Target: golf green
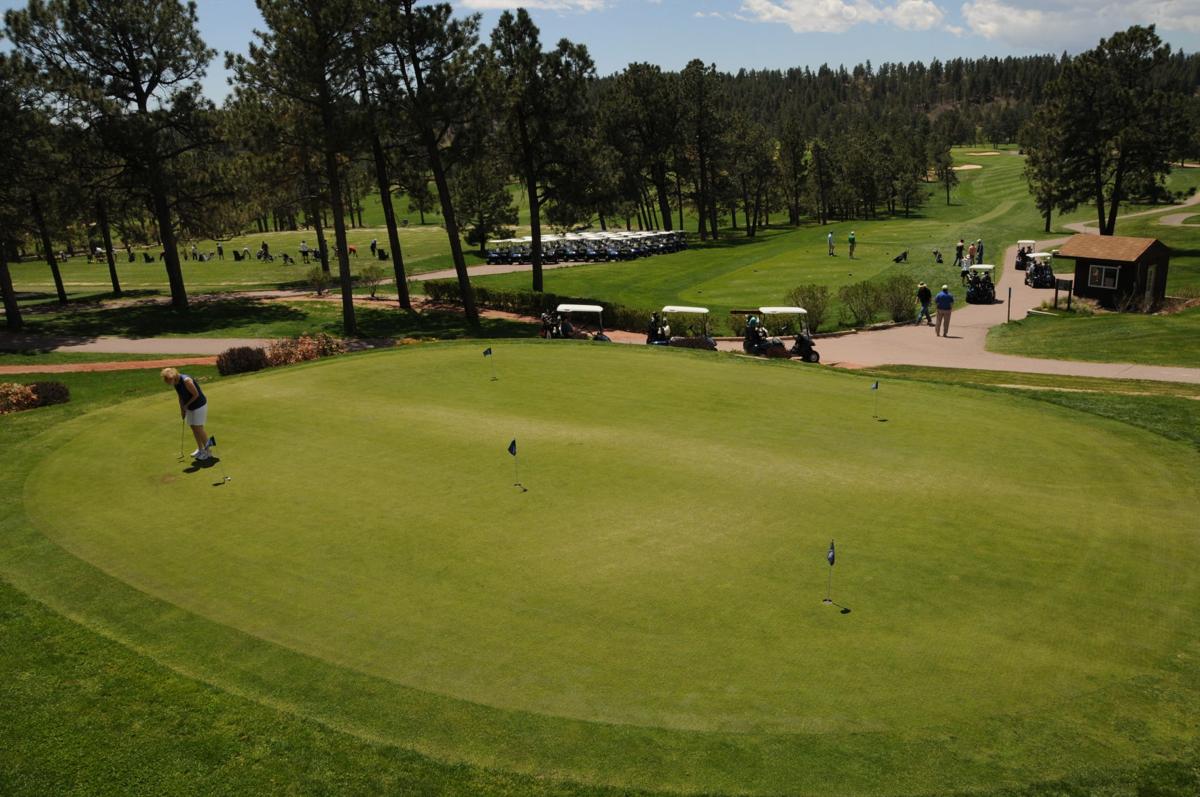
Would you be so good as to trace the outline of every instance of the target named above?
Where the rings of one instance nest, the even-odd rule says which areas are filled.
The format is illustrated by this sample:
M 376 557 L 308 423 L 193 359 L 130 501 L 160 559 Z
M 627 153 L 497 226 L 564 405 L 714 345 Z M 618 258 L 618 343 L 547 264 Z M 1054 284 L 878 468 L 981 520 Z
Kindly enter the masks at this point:
M 623 787 L 767 793 L 916 793 L 1024 782 L 1126 763 L 1182 744 L 1195 733 L 1200 585 L 1198 453 L 1126 426 L 1024 399 L 938 385 L 868 380 L 811 366 L 633 347 L 534 342 L 492 345 L 425 345 L 262 373 L 215 384 L 208 390 L 220 464 L 200 471 L 176 460 L 179 424 L 172 393 L 115 406 L 71 423 L 25 485 L 26 511 L 36 528 L 68 552 L 170 612 L 116 635 L 211 683 L 361 735 L 456 761 Z M 830 538 L 838 543 L 830 606 L 825 605 Z

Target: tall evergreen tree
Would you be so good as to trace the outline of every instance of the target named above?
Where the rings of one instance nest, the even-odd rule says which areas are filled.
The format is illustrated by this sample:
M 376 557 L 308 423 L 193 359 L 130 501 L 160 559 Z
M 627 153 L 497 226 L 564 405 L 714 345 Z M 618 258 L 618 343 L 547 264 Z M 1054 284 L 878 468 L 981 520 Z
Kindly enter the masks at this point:
M 120 161 L 132 184 L 143 186 L 158 226 L 174 309 L 186 313 L 188 305 L 175 237 L 171 189 L 173 164 L 186 153 L 210 142 L 204 111 L 212 105 L 202 97 L 200 82 L 213 55 L 198 33 L 195 2 L 183 4 L 174 0 L 31 0 L 27 10 L 6 12 L 6 32 L 18 52 L 35 64 L 48 90 L 56 97 L 58 111 L 96 132 L 105 149 Z

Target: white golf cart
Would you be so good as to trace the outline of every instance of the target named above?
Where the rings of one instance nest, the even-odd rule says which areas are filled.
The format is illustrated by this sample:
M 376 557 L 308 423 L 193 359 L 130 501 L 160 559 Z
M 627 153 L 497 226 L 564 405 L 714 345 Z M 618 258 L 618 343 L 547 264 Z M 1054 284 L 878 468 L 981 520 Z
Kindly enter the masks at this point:
M 652 316 L 647 333 L 647 345 L 667 345 L 677 347 L 705 349 L 716 351 L 716 341 L 709 334 L 707 324 L 709 309 L 702 307 L 669 305 L 662 308 L 661 314 L 656 313 Z M 677 334 L 673 334 L 670 323 L 670 316 L 685 316 L 686 320 L 681 322 Z
M 1052 266 L 1053 253 L 1047 252 L 1033 252 L 1028 255 L 1028 264 L 1025 277 L 1025 284 L 1035 288 L 1052 288 L 1055 284 L 1055 277 Z
M 1022 239 L 1017 242 L 1018 249 L 1015 264 L 1016 269 L 1021 270 L 1025 270 L 1030 263 L 1029 256 L 1033 251 L 1037 241 L 1026 239 Z
M 600 305 L 580 304 L 559 304 L 556 309 L 554 319 L 547 318 L 548 313 L 543 315 L 543 336 L 553 338 L 576 339 L 588 339 L 599 342 L 611 342 L 610 338 L 604 334 L 602 317 L 603 309 Z M 589 336 L 587 333 L 576 329 L 571 319 L 573 314 L 596 315 L 597 332 Z
M 808 313 L 804 308 L 787 306 L 771 306 L 758 308 L 758 316 L 750 315 L 747 321 L 743 343 L 743 348 L 746 353 L 769 357 L 798 357 L 808 362 L 819 363 L 819 354 L 815 349 L 808 323 Z M 789 349 L 782 338 L 788 335 L 794 335 L 794 345 Z
M 967 278 L 966 302 L 973 304 L 993 304 L 995 300 L 995 288 L 993 280 L 994 265 L 981 264 L 970 267 Z

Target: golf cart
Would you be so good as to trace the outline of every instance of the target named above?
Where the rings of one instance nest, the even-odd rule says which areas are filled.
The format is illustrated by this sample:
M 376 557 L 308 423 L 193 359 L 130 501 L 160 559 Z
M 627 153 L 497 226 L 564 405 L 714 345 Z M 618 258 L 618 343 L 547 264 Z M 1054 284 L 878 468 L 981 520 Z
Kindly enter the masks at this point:
M 1022 239 L 1017 242 L 1018 248 L 1015 265 L 1016 269 L 1021 270 L 1025 270 L 1029 264 L 1029 254 L 1032 253 L 1036 243 L 1034 240 Z
M 744 334 L 743 349 L 748 354 L 770 357 L 799 357 L 808 362 L 819 363 L 819 354 L 815 349 L 808 325 L 806 309 L 798 307 L 760 307 L 757 315 L 749 312 Z M 782 338 L 790 334 L 795 336 L 793 346 L 789 349 Z M 776 334 L 772 335 L 771 328 L 775 328 Z
M 597 305 L 575 304 L 559 304 L 556 309 L 557 318 L 551 336 L 556 338 L 579 339 L 588 339 L 599 342 L 611 342 L 610 338 L 604 334 L 602 318 L 603 307 Z M 576 330 L 571 320 L 572 313 L 590 314 L 594 313 L 597 318 L 598 331 L 590 336 L 585 332 Z
M 660 345 L 667 345 L 675 347 L 703 349 L 715 351 L 717 347 L 714 339 L 708 334 L 707 321 L 709 309 L 702 307 L 668 305 L 663 307 L 661 317 L 663 330 L 665 331 L 665 339 Z M 695 316 L 699 318 L 683 322 L 678 335 L 672 335 L 669 320 L 670 315 Z
M 1053 255 L 1048 252 L 1033 252 L 1028 255 L 1028 265 L 1025 277 L 1025 284 L 1035 288 L 1052 288 L 1055 284 L 1055 277 L 1051 263 Z
M 966 302 L 973 304 L 993 304 L 995 300 L 995 289 L 992 277 L 994 265 L 975 265 L 970 267 L 967 278 Z

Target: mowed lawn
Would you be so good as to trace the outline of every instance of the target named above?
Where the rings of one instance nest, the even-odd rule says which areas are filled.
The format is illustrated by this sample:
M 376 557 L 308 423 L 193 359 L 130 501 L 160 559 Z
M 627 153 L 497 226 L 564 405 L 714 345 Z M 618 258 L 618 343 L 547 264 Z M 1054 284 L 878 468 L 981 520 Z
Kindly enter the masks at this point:
M 958 172 L 961 183 L 951 193 L 951 205 L 946 205 L 944 191 L 934 183 L 926 184 L 928 202 L 910 218 L 882 216 L 878 219 L 838 222 L 823 226 L 809 222 L 800 227 L 765 230 L 757 239 L 747 239 L 743 232 L 725 230 L 717 244 L 698 245 L 687 252 L 625 263 L 585 266 L 545 272 L 545 290 L 562 295 L 606 300 L 648 310 L 672 303 L 709 306 L 721 321 L 729 309 L 784 303 L 791 288 L 810 283 L 828 286 L 835 293 L 841 285 L 903 273 L 915 285 L 920 279 L 934 286 L 959 278 L 952 265 L 957 240 L 984 240 L 986 262 L 996 263 L 1019 238 L 1045 238 L 1038 216 L 1029 199 L 1023 171 L 1024 159 L 1007 150 L 998 155 L 972 156 L 973 150 L 955 150 L 957 162 L 983 167 Z M 511 288 L 529 288 L 529 274 L 509 274 L 476 279 L 478 285 Z M 848 257 L 848 236 L 854 230 L 858 244 L 854 260 Z M 835 236 L 836 256 L 827 256 L 826 234 Z M 937 267 L 932 252 L 936 247 L 942 251 L 945 263 Z M 909 261 L 897 265 L 892 259 L 907 250 Z M 836 309 L 826 326 L 836 326 Z
M 3 575 L 20 589 L 181 671 L 272 706 L 440 759 L 585 783 L 689 791 L 828 794 L 933 793 L 1019 784 L 1133 765 L 1154 751 L 1183 749 L 1197 705 L 1195 483 L 1198 452 L 1130 427 L 1011 396 L 896 380 L 884 381 L 877 423 L 868 379 L 808 367 L 686 352 L 535 342 L 495 345 L 496 382 L 476 343 L 422 346 L 222 381 L 208 386 L 229 484 L 214 488 L 215 468 L 187 474 L 175 460 L 178 426 L 166 391 L 55 427 L 22 449 L 39 462 L 24 484 L 24 504 L 5 502 Z M 829 537 L 839 541 L 833 596 L 850 614 L 822 605 Z M 937 432 L 950 418 L 958 422 L 949 445 L 936 445 Z M 521 492 L 506 447 L 518 439 Z M 1054 479 L 1042 469 L 1052 451 Z

